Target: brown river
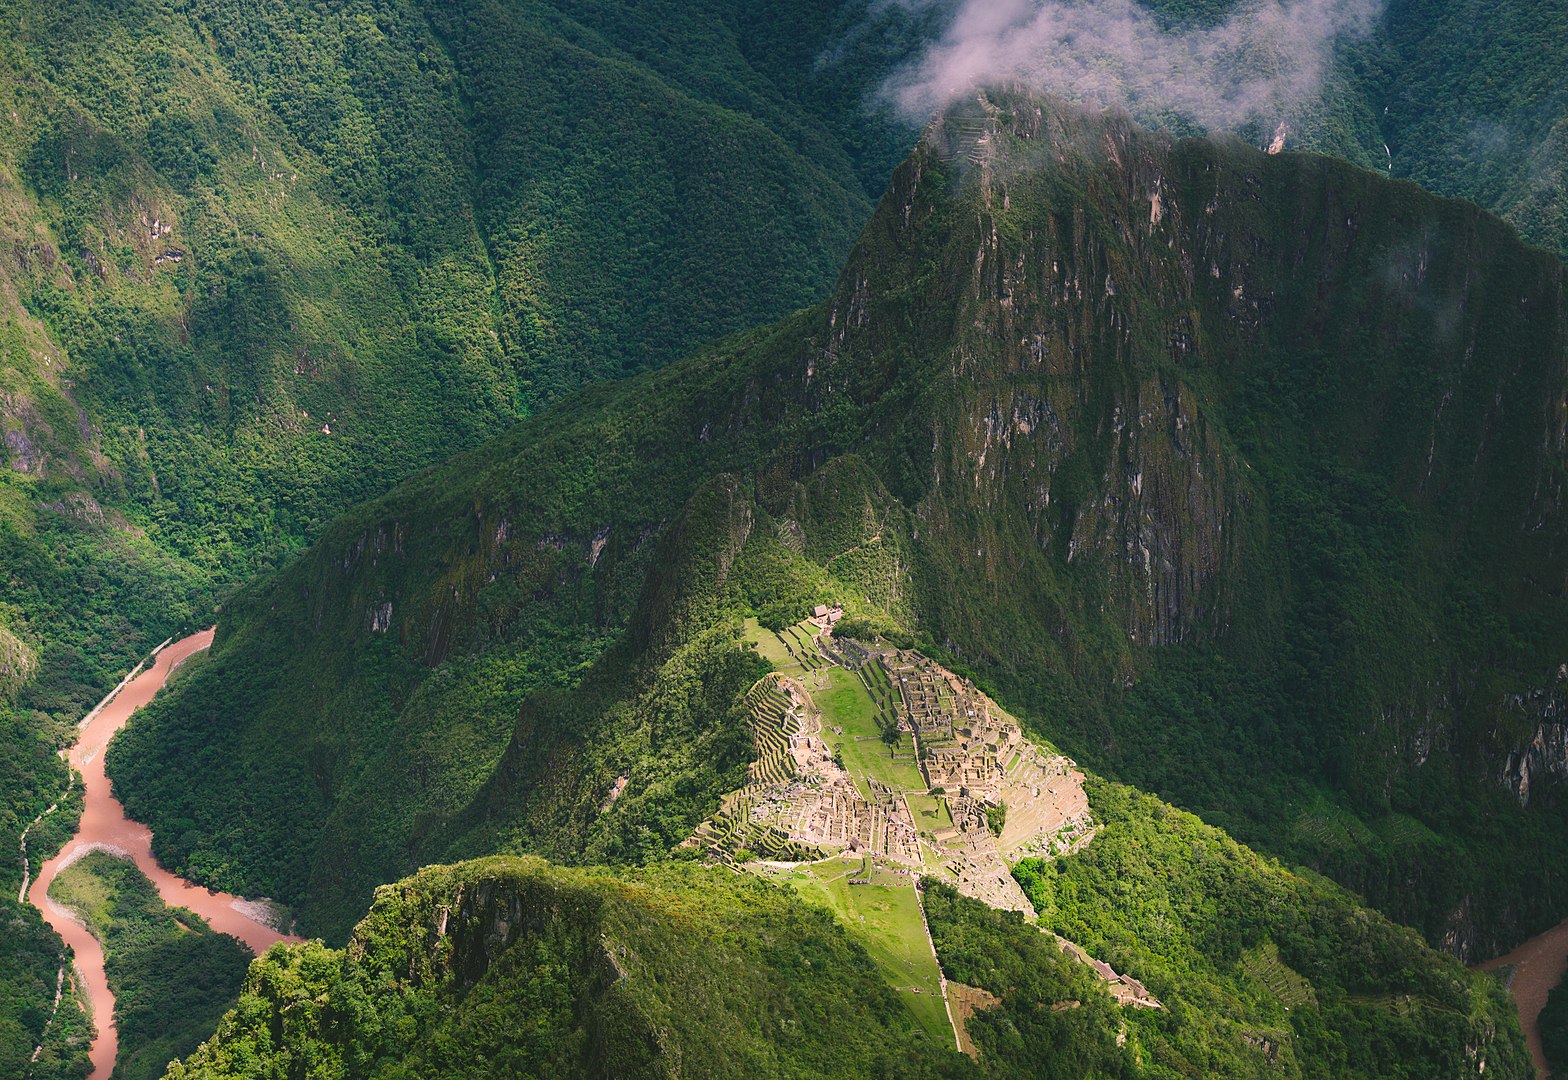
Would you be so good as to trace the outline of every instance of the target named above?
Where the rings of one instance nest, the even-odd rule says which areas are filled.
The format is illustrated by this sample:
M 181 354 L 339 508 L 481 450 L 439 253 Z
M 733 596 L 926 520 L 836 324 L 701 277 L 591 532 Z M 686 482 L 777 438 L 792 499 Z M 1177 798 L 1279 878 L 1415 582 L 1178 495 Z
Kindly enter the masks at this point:
M 1488 971 L 1507 966 L 1514 967 L 1510 982 L 1538 1079 L 1550 1076 L 1542 1048 L 1538 1020 L 1548 994 L 1561 981 L 1568 966 L 1568 919 L 1556 926 L 1528 940 L 1507 954 L 1476 966 L 1476 970 Z
M 157 653 L 153 663 L 112 693 L 84 722 L 77 743 L 69 752 L 69 764 L 81 774 L 85 791 L 84 810 L 77 833 L 60 852 L 41 867 L 26 896 L 73 950 L 79 983 L 91 1005 L 98 1033 L 91 1050 L 92 1071 L 88 1080 L 106 1080 L 112 1071 L 118 1046 L 113 1017 L 114 1001 L 106 981 L 103 951 L 98 941 L 64 908 L 49 898 L 46 891 L 58 872 L 90 851 L 106 849 L 130 858 L 155 883 L 166 904 L 188 909 L 203 917 L 214 930 L 234 936 L 258 954 L 276 942 L 301 940 L 280 933 L 261 921 L 265 909 L 237 897 L 196 886 L 160 867 L 151 854 L 151 830 L 129 819 L 111 792 L 104 768 L 104 749 L 135 710 L 151 700 L 181 661 L 211 645 L 214 630 L 208 629 L 166 646 Z
M 129 819 L 112 793 L 104 769 L 104 749 L 133 712 L 152 699 L 180 662 L 211 645 L 214 630 L 208 629 L 166 646 L 157 653 L 153 663 L 112 693 L 84 722 L 78 741 L 69 753 L 69 764 L 82 774 L 86 802 L 78 831 L 60 852 L 41 867 L 26 896 L 73 950 L 79 983 L 91 1005 L 98 1033 L 91 1050 L 92 1068 L 89 1080 L 108 1080 L 119 1046 L 113 1020 L 114 1000 L 108 988 L 101 945 L 67 910 L 48 898 L 47 889 L 57 873 L 89 851 L 106 849 L 128 857 L 155 883 L 166 904 L 187 908 L 204 918 L 214 930 L 235 936 L 257 954 L 276 942 L 301 940 L 281 933 L 261 921 L 265 909 L 237 897 L 196 886 L 160 867 L 152 855 L 150 829 Z M 1478 971 L 1513 965 L 1511 986 L 1539 1078 L 1547 1076 L 1537 1020 L 1546 998 L 1568 969 L 1568 920 L 1504 955 L 1477 966 Z

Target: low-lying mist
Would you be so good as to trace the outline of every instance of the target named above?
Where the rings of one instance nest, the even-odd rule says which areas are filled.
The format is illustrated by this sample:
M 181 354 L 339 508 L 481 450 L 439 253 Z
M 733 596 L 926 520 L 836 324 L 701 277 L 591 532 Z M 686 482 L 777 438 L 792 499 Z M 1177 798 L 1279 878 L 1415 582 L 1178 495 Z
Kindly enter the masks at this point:
M 1253 123 L 1271 129 L 1288 122 L 1317 96 L 1337 44 L 1367 33 L 1381 8 L 1381 0 L 1263 0 L 1238 6 L 1219 23 L 1168 30 L 1149 11 L 1132 0 L 896 0 L 886 1 L 921 10 L 940 4 L 954 10 L 945 32 L 917 59 L 893 73 L 882 92 L 911 120 L 925 120 L 956 98 L 986 84 L 1016 83 L 1086 104 L 1121 107 L 1141 119 L 1179 119 L 1212 130 L 1234 130 Z

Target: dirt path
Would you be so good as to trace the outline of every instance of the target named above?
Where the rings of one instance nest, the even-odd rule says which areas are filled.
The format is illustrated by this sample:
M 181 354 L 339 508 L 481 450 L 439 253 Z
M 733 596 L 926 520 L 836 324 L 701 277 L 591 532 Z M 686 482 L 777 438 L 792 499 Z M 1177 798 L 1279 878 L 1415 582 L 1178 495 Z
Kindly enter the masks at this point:
M 178 663 L 211 645 L 213 630 L 205 630 L 160 649 L 151 665 L 125 682 L 85 719 L 76 745 L 69 752 L 69 764 L 83 776 L 84 810 L 77 833 L 56 856 L 40 867 L 27 897 L 73 951 L 81 987 L 90 1005 L 98 1032 L 91 1051 L 92 1071 L 88 1080 L 106 1080 L 112 1070 L 118 1046 L 113 1017 L 114 1000 L 108 988 L 101 945 L 70 912 L 47 896 L 48 887 L 59 871 L 92 850 L 109 850 L 131 859 L 153 881 L 166 904 L 188 908 L 203 917 L 214 930 L 235 936 L 257 954 L 279 941 L 296 941 L 251 918 L 254 907 L 242 899 L 196 886 L 161 868 L 151 854 L 151 830 L 127 818 L 121 804 L 113 797 L 104 768 L 104 749 L 135 710 L 150 701 Z
M 1538 1079 L 1549 1077 L 1541 1042 L 1538 1019 L 1550 991 L 1558 985 L 1568 967 L 1568 919 L 1556 926 L 1525 942 L 1507 954 L 1477 966 L 1476 970 L 1489 971 L 1506 966 L 1515 967 L 1510 982 Z

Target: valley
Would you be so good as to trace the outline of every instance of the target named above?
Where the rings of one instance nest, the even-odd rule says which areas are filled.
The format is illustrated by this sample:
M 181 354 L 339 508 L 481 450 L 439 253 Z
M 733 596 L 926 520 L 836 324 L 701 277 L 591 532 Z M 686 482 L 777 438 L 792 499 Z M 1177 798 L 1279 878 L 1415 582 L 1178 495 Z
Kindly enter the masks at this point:
M 80 991 L 89 1007 L 98 1033 L 91 1046 L 92 1080 L 106 1080 L 115 1065 L 118 1043 L 114 1014 L 115 1003 L 106 974 L 103 945 L 77 914 L 56 900 L 50 890 L 57 876 L 88 854 L 102 851 L 131 862 L 152 881 L 166 905 L 197 913 L 215 931 L 236 938 L 257 955 L 278 941 L 300 941 L 272 925 L 277 916 L 265 901 L 249 901 L 196 886 L 162 868 L 152 855 L 150 829 L 129 819 L 113 793 L 104 769 L 104 750 L 134 712 L 151 701 L 180 664 L 209 647 L 214 633 L 210 628 L 158 648 L 149 663 L 138 668 L 82 721 L 79 735 L 69 754 L 69 765 L 81 776 L 85 799 L 78 830 L 62 849 L 39 867 L 24 895 L 72 951 Z
M 0 0 L 0 847 L 0 1077 L 36 1080 L 695 1078 L 1515 1080 L 1568 1066 L 1568 988 L 1539 1013 L 1568 955 L 1568 199 L 1568 6 L 1557 0 L 272 0 Z

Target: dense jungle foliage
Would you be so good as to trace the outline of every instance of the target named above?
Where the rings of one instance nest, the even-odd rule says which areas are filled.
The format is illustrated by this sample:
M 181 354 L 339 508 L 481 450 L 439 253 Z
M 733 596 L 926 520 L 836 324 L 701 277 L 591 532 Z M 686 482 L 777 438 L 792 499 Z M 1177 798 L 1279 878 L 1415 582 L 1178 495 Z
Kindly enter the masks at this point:
M 0 344 L 8 472 L 0 499 L 0 558 L 12 577 L 3 622 L 35 655 L 28 700 L 45 711 L 72 710 L 149 645 L 148 636 L 207 616 L 218 590 L 295 550 L 337 512 L 419 467 L 498 432 L 566 389 L 666 362 L 706 340 L 775 317 L 822 295 L 910 136 L 906 126 L 860 107 L 877 75 L 921 35 L 919 19 L 831 3 L 780 12 L 767 5 L 624 5 L 365 2 L 345 6 L 218 3 L 0 5 L 0 101 L 11 121 L 0 132 Z M 860 27 L 837 64 L 816 61 L 850 27 Z M 668 47 L 647 48 L 650 27 Z
M 71 981 L 66 978 L 60 939 L 44 923 L 37 909 L 16 901 L 24 879 L 21 858 L 7 857 L 0 865 L 0 1076 L 29 1075 L 37 1080 L 63 1080 L 87 1074 L 86 1041 L 92 1026 L 81 1013 Z M 17 852 L 25 831 L 29 870 L 33 872 L 74 833 L 81 809 L 81 792 L 57 752 L 74 737 L 75 728 L 64 718 L 16 706 L 17 685 L 11 684 L 0 699 L 0 832 L 9 852 Z M 20 642 L 0 636 L 0 647 L 13 650 L 3 663 L 31 667 L 31 657 L 20 652 Z M 37 1060 L 31 1060 L 34 1048 L 41 1048 Z M 56 988 L 62 991 L 57 1007 Z
M 410 1077 L 820 1077 L 971 1076 L 952 1044 L 932 1045 L 860 946 L 831 914 L 771 885 L 721 869 L 671 865 L 639 872 L 573 871 L 526 859 L 494 858 L 450 867 L 433 867 L 381 891 L 345 951 L 322 946 L 274 947 L 249 973 L 242 996 L 209 1043 L 168 1073 L 172 1080 L 213 1080 L 270 1075 L 365 1075 Z
M 1307 1077 L 1464 1075 L 1486 1062 L 1485 1074 L 1530 1076 L 1534 1069 L 1514 1026 L 1511 998 L 1493 977 L 1469 972 L 1453 959 L 1423 948 L 1417 934 L 1363 911 L 1340 887 L 1309 873 L 1291 873 L 1192 816 L 1135 790 L 1090 777 L 1091 803 L 1102 830 L 1081 853 L 1053 861 L 1026 860 L 1014 871 L 1045 927 L 1067 937 L 1117 969 L 1135 974 L 1165 1007 L 1125 1011 L 1129 1037 L 1178 1075 L 1245 1075 L 1262 1071 Z
M 838 598 L 855 618 L 896 626 L 975 678 L 1034 729 L 1105 774 L 1155 790 L 1291 863 L 1321 868 L 1453 953 L 1483 954 L 1560 918 L 1563 789 L 1543 768 L 1524 797 L 1509 771 L 1549 715 L 1564 626 L 1561 529 L 1564 266 L 1481 212 L 1319 157 L 1264 155 L 1230 141 L 1171 140 L 1029 98 L 1001 97 L 937 129 L 897 175 L 828 303 L 645 377 L 587 391 L 478 452 L 426 473 L 342 519 L 299 562 L 234 598 L 209 664 L 133 722 L 111 751 L 110 770 L 130 811 L 153 822 L 160 857 L 201 881 L 295 903 L 310 930 L 340 941 L 378 882 L 443 859 L 518 849 L 565 860 L 641 860 L 668 850 L 742 773 L 746 740 L 731 688 L 751 677 L 732 629 L 739 615 Z M 988 165 L 970 158 L 989 124 Z
M 89 1073 L 88 1045 L 94 1030 L 75 992 L 58 936 L 44 924 L 36 908 L 16 903 L 14 891 L 0 910 L 0 1009 L 0 1075 L 31 1078 L 35 1080 L 81 1080 Z
M 973 1061 L 927 1036 L 869 958 L 857 930 L 780 886 L 721 868 L 668 863 L 638 871 L 568 870 L 530 859 L 495 858 L 432 869 L 381 890 L 344 951 L 315 944 L 276 947 L 252 967 L 241 998 L 206 1045 L 169 1072 L 170 1080 L 216 1080 L 264 1075 L 489 1076 L 816 1076 L 1083 1077 L 1456 1075 L 1485 1060 L 1487 1076 L 1527 1077 L 1531 1070 L 1508 998 L 1495 983 L 1425 949 L 1416 936 L 1360 909 L 1333 885 L 1305 883 L 1158 801 L 1107 789 L 1095 801 L 1114 800 L 1106 826 L 1113 859 L 1164 833 L 1163 845 L 1206 845 L 1221 861 L 1177 872 L 1175 886 L 1216 913 L 1197 937 L 1208 953 L 1231 948 L 1221 976 L 1195 951 L 1182 953 L 1170 1007 L 1145 1012 L 1117 1007 L 1087 967 L 1068 959 L 1041 929 L 928 881 L 923 905 L 946 976 L 995 993 L 1000 1003 L 968 1021 L 980 1053 Z M 1318 983 L 1283 1005 L 1270 988 L 1271 974 L 1250 975 L 1242 945 L 1263 924 L 1279 933 L 1294 924 L 1288 947 L 1331 953 L 1348 935 L 1365 951 L 1312 968 Z M 1078 897 L 1084 906 L 1136 906 L 1134 891 L 1170 869 L 1151 860 L 1130 867 L 1122 883 L 1088 876 Z M 1251 890 L 1278 891 L 1281 902 L 1262 914 L 1225 899 Z M 1413 993 L 1437 993 L 1442 999 L 1407 1006 Z
M 1538 1017 L 1538 1022 L 1544 1053 L 1555 1076 L 1568 1070 L 1568 987 L 1560 983 L 1548 996 L 1546 1003 Z
M 1392 159 L 1393 173 L 1443 194 L 1470 199 L 1504 217 L 1528 239 L 1568 258 L 1568 86 L 1560 76 L 1568 66 L 1568 8 L 1551 0 L 1511 0 L 1492 4 L 1479 0 L 1390 0 L 1372 48 L 1358 56 L 1356 67 L 1368 79 L 1363 92 Z
M 109 987 L 115 998 L 115 1021 L 119 1044 L 113 1080 L 156 1080 L 164 1074 L 170 1061 L 190 1053 L 209 1034 L 236 999 L 252 954 L 236 939 L 210 930 L 202 918 L 187 910 L 167 908 L 152 882 L 132 863 L 105 852 L 90 852 L 59 873 L 49 887 L 51 897 L 75 911 L 103 945 Z

